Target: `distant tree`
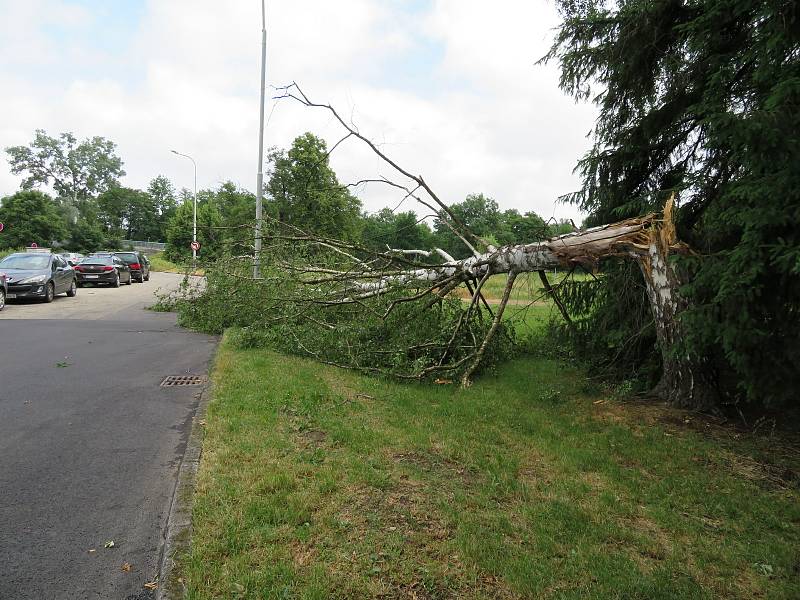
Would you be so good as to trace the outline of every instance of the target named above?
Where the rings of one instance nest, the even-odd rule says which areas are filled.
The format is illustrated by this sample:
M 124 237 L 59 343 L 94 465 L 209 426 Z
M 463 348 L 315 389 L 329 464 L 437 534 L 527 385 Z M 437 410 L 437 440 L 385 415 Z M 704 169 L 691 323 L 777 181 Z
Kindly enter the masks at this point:
M 4 197 L 0 203 L 0 222 L 4 223 L 4 228 L 0 235 L 0 248 L 11 248 L 27 246 L 34 242 L 40 246 L 49 246 L 55 242 L 62 242 L 67 240 L 67 229 L 54 201 L 47 194 L 33 190 L 22 190 L 10 196 Z
M 190 245 L 192 241 L 193 217 L 194 206 L 192 200 L 180 204 L 167 225 L 165 255 L 171 260 L 183 262 L 191 256 Z M 222 224 L 222 217 L 215 202 L 204 199 L 203 203 L 198 201 L 197 214 L 197 239 L 202 245 L 199 255 L 203 260 L 209 260 L 217 257 L 221 251 L 222 241 L 222 236 L 220 228 Z
M 219 238 L 223 240 L 232 253 L 239 254 L 252 253 L 255 215 L 255 195 L 251 192 L 237 188 L 233 182 L 228 181 L 222 184 L 215 193 L 213 199 L 221 216 L 221 228 Z
M 555 236 L 573 232 L 576 231 L 576 227 L 574 225 L 570 220 L 565 219 L 561 219 L 556 222 L 551 222 L 547 224 L 548 234 L 550 236 Z
M 365 215 L 363 219 L 363 242 L 366 247 L 382 251 L 388 247 L 398 249 L 430 249 L 434 244 L 433 234 L 429 226 L 425 222 L 420 222 L 416 214 L 412 212 L 395 213 L 390 208 L 385 208 L 372 215 Z
M 76 223 L 69 225 L 69 241 L 66 247 L 71 251 L 88 253 L 103 249 L 106 245 L 107 236 L 102 227 L 95 221 L 91 222 L 81 217 Z
M 295 139 L 289 151 L 274 150 L 268 155 L 272 165 L 272 172 L 266 187 L 268 195 L 274 203 L 280 220 L 310 232 L 353 241 L 359 238 L 360 213 L 361 205 L 359 200 L 340 184 L 330 165 L 326 143 L 309 132 Z
M 157 240 L 160 236 L 160 217 L 155 199 L 149 193 L 138 190 L 133 190 L 129 196 L 124 215 L 126 239 L 133 240 Z
M 503 212 L 500 217 L 498 231 L 495 236 L 500 244 L 529 243 L 532 241 L 545 239 L 555 234 L 550 229 L 542 218 L 534 212 L 526 212 L 523 216 L 516 209 L 510 209 Z
M 122 237 L 125 219 L 132 196 L 137 192 L 133 189 L 116 186 L 109 189 L 98 196 L 97 201 L 97 218 L 104 227 L 107 234 L 117 237 Z
M 497 202 L 481 194 L 469 194 L 464 201 L 450 205 L 450 209 L 454 215 L 476 235 L 483 238 L 490 238 L 489 242 L 497 242 L 496 235 L 500 229 L 501 215 Z M 460 240 L 451 230 L 447 224 L 449 220 L 441 213 L 434 223 L 437 245 L 456 258 L 465 258 L 469 253 Z
M 71 133 L 62 133 L 57 138 L 48 136 L 44 130 L 37 130 L 33 142 L 27 146 L 15 146 L 6 148 L 12 173 L 25 176 L 22 185 L 23 189 L 30 189 L 41 186 L 52 186 L 58 196 L 67 199 L 78 209 L 83 209 L 83 205 L 89 198 L 105 191 L 116 185 L 119 178 L 125 175 L 122 161 L 115 153 L 116 147 L 114 143 L 102 137 L 97 136 L 80 141 Z
M 166 230 L 167 224 L 177 209 L 178 205 L 174 186 L 169 179 L 164 176 L 160 175 L 151 180 L 149 184 L 147 190 L 148 195 L 152 198 L 158 215 L 158 235 L 153 237 L 163 241 L 166 239 Z

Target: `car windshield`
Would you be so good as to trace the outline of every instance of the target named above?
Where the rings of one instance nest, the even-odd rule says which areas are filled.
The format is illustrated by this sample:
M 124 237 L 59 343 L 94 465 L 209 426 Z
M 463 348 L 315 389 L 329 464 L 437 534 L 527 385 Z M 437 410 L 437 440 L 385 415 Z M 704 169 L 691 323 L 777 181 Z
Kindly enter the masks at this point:
M 127 264 L 139 262 L 137 254 L 131 253 L 119 253 L 115 255 Z
M 44 269 L 48 267 L 50 257 L 47 255 L 10 255 L 2 260 L 0 263 L 0 267 L 7 269 L 31 270 Z
M 82 260 L 79 264 L 84 265 L 113 265 L 113 258 L 110 256 L 97 256 L 95 257 L 89 257 Z

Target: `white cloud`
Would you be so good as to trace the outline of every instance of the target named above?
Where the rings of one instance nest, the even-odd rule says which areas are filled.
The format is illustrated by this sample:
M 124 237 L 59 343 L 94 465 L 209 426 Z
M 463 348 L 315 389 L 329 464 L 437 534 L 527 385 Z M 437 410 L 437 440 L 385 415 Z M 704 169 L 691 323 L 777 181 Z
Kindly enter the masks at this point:
M 467 193 L 482 192 L 495 198 L 503 208 L 534 210 L 544 216 L 576 217 L 574 207 L 554 206 L 553 199 L 578 185 L 570 170 L 589 144 L 584 137 L 595 115 L 592 107 L 576 106 L 557 89 L 556 67 L 533 65 L 546 52 L 556 21 L 554 7 L 525 0 L 503 0 L 490 4 L 469 0 L 438 0 L 427 10 L 408 12 L 403 4 L 370 0 L 306 1 L 268 4 L 268 81 L 276 85 L 296 80 L 315 100 L 331 102 L 412 172 L 422 174 L 447 202 L 461 201 Z M 103 27 L 104 11 L 89 11 L 55 0 L 16 1 L 0 0 L 0 10 L 15 17 L 15 27 L 0 24 L 0 89 L 11 91 L 0 96 L 0 146 L 26 144 L 37 127 L 51 132 L 73 131 L 79 136 L 102 135 L 116 141 L 127 172 L 125 184 L 144 188 L 153 176 L 164 173 L 179 186 L 191 186 L 191 166 L 168 152 L 173 147 L 197 158 L 199 186 L 213 186 L 228 178 L 251 190 L 255 185 L 260 45 L 260 6 L 257 1 L 220 3 L 216 0 L 149 0 L 139 20 L 132 23 L 123 48 L 93 47 L 91 29 Z M 266 133 L 267 145 L 289 146 L 293 137 L 309 129 L 334 143 L 341 134 L 327 114 L 281 102 L 273 112 Z M 343 182 L 391 172 L 372 155 L 349 141 L 332 158 Z M 373 187 L 359 191 L 366 208 L 374 211 L 396 199 L 386 191 Z M 20 182 L 0 162 L 0 193 L 12 192 Z M 58 37 L 52 34 L 52 14 L 65 15 L 58 27 L 89 34 Z M 91 71 L 80 57 L 94 57 Z

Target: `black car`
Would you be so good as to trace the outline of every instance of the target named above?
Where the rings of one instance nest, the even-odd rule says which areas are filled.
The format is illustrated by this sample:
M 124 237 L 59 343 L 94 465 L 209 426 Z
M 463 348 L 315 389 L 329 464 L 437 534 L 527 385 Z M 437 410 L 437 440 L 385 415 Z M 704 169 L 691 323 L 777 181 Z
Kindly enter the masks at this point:
M 121 282 L 130 285 L 132 282 L 131 270 L 124 262 L 115 256 L 111 255 L 93 255 L 84 259 L 74 267 L 77 278 L 78 286 L 82 286 L 88 283 L 109 285 L 118 288 Z
M 51 302 L 56 294 L 64 293 L 73 298 L 76 294 L 76 280 L 74 271 L 61 256 L 53 254 L 46 250 L 14 253 L 4 258 L 0 263 L 0 270 L 7 275 L 7 299 L 40 299 L 46 302 Z
M 140 252 L 132 251 L 116 252 L 113 254 L 127 264 L 130 269 L 133 280 L 142 283 L 150 280 L 150 263 L 147 257 Z
M 0 311 L 2 311 L 5 306 L 7 291 L 7 278 L 6 273 L 0 272 Z

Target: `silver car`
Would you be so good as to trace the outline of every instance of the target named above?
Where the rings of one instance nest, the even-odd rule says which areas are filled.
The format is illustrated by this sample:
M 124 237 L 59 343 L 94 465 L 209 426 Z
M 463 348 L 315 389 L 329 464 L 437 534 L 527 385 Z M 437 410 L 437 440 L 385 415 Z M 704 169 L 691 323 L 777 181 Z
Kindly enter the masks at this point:
M 34 251 L 15 253 L 7 256 L 0 263 L 0 270 L 7 275 L 7 299 L 39 299 L 45 302 L 51 302 L 56 294 L 64 293 L 73 298 L 77 292 L 76 275 L 72 268 L 61 256 L 47 252 L 39 252 Z

